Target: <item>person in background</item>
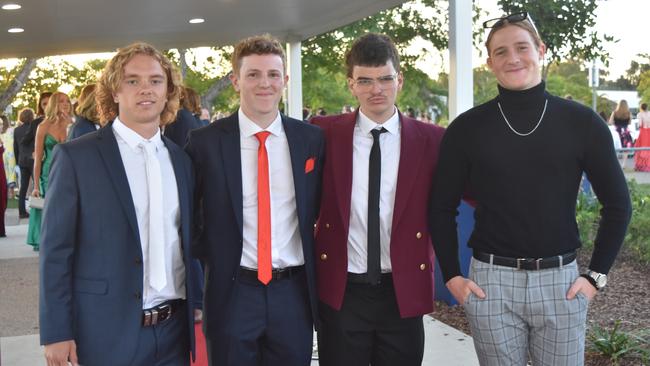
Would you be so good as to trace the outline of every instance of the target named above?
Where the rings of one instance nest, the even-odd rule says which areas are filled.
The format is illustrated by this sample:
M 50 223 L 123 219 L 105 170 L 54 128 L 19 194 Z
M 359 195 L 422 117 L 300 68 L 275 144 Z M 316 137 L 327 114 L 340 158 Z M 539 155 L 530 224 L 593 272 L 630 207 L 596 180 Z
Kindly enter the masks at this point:
M 184 86 L 186 87 L 182 87 L 181 101 L 180 99 L 181 106 L 177 114 L 176 120 L 170 124 L 164 127 L 164 136 L 168 138 L 181 147 L 185 146 L 190 131 L 202 127 L 203 125 L 199 118 L 201 112 L 200 99 L 199 95 L 191 88 Z
M 62 92 L 56 92 L 51 95 L 45 111 L 45 119 L 41 122 L 37 128 L 35 139 L 34 160 L 33 175 L 34 173 L 34 188 L 32 194 L 35 197 L 45 197 L 48 187 L 49 174 L 52 162 L 52 151 L 56 145 L 65 141 L 67 137 L 67 130 L 69 125 L 72 121 L 72 105 L 68 96 Z M 34 251 L 39 251 L 42 208 L 31 207 L 27 237 L 27 244 L 31 245 Z
M 650 114 L 647 103 L 642 103 L 640 107 L 641 111 L 637 115 L 640 130 L 639 135 L 635 143 L 636 148 L 650 148 Z M 650 150 L 643 150 L 641 151 L 636 151 L 634 155 L 635 165 L 635 171 L 650 172 Z
M 630 133 L 628 127 L 631 121 L 631 114 L 629 110 L 628 104 L 626 100 L 622 99 L 619 102 L 616 108 L 610 116 L 609 121 L 611 123 L 614 125 L 620 137 L 622 147 L 632 147 L 633 141 Z
M 38 99 L 37 106 L 37 113 L 36 117 L 32 123 L 30 123 L 30 128 L 28 132 L 24 135 L 20 142 L 21 144 L 25 145 L 26 150 L 30 151 L 34 151 L 35 145 L 35 137 L 38 126 L 45 118 L 45 110 L 48 104 L 50 98 L 53 93 L 48 91 L 46 92 L 41 92 Z
M 95 93 L 96 84 L 89 84 L 84 86 L 79 95 L 75 121 L 70 130 L 68 136 L 68 140 L 72 140 L 88 133 L 93 132 L 100 128 L 99 119 L 99 114 L 96 106 Z
M 15 199 L 15 189 L 17 185 L 16 164 L 14 145 L 14 128 L 8 117 L 2 115 L 2 130 L 1 137 L 4 148 L 3 157 L 3 164 L 5 172 L 6 182 L 6 193 L 9 199 Z
M 202 126 L 206 126 L 209 125 L 210 121 L 210 113 L 208 109 L 203 107 L 201 108 L 201 112 L 199 120 L 200 121 Z
M 7 206 L 7 180 L 5 172 L 5 169 L 0 169 L 0 230 L 0 237 L 6 237 L 5 222 L 5 213 Z M 0 164 L 4 165 L 3 157 L 5 150 L 4 142 L 0 138 Z M 5 128 L 4 125 L 9 126 L 9 122 L 7 117 L 5 115 L 1 115 L 0 118 L 3 124 L 3 129 Z
M 30 108 L 25 108 L 18 112 L 18 118 L 20 125 L 14 129 L 14 138 L 13 140 L 15 157 L 20 170 L 20 181 L 18 206 L 19 214 L 19 218 L 29 218 L 29 215 L 26 210 L 26 199 L 28 190 L 32 176 L 33 162 L 33 149 L 29 151 L 28 147 L 20 143 L 27 132 L 28 132 L 35 117 L 34 111 Z
M 498 97 L 459 115 L 449 126 L 442 141 L 437 175 L 435 179 L 431 229 L 435 250 L 447 287 L 458 302 L 464 306 L 470 325 L 479 362 L 483 366 L 525 366 L 530 356 L 533 365 L 579 366 L 584 364 L 586 322 L 588 303 L 607 282 L 607 275 L 622 244 L 631 215 L 631 203 L 626 181 L 616 156 L 608 128 L 593 110 L 578 103 L 549 94 L 542 79 L 540 65 L 544 59 L 546 48 L 528 14 L 523 12 L 486 21 L 483 26 L 490 29 L 486 42 L 488 66 L 498 82 Z M 602 206 L 600 225 L 588 271 L 580 275 L 576 261 L 576 251 L 581 245 L 576 222 L 576 203 L 583 172 L 587 176 Z M 469 278 L 463 277 L 458 257 L 457 209 L 464 193 L 469 191 L 476 204 L 474 228 L 468 243 L 472 250 Z

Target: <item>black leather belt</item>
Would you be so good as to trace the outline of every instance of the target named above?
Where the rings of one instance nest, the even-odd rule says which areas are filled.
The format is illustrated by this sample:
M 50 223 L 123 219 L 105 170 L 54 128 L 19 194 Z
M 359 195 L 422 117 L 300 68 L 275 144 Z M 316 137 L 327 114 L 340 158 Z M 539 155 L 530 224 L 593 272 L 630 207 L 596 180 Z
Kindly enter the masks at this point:
M 287 267 L 279 269 L 273 269 L 271 274 L 272 274 L 271 280 L 281 280 L 291 278 L 299 274 L 304 270 L 304 266 L 296 266 L 292 267 Z M 238 271 L 238 276 L 247 280 L 256 281 L 258 277 L 258 273 L 257 269 L 251 269 L 243 267 L 240 267 Z
M 490 263 L 497 265 L 510 267 L 523 270 L 539 270 L 553 268 L 557 268 L 570 263 L 576 259 L 576 251 L 557 256 L 542 258 L 518 258 L 504 257 L 476 251 L 473 252 L 473 257 L 481 262 Z
M 143 310 L 142 323 L 143 326 L 150 326 L 158 324 L 165 321 L 169 319 L 176 313 L 181 309 L 185 302 L 185 300 L 181 299 L 172 300 L 166 301 L 152 308 Z
M 392 280 L 392 272 L 382 273 L 378 283 L 374 284 L 370 283 L 367 273 L 356 273 L 348 272 L 347 277 L 347 283 L 362 284 L 378 285 Z

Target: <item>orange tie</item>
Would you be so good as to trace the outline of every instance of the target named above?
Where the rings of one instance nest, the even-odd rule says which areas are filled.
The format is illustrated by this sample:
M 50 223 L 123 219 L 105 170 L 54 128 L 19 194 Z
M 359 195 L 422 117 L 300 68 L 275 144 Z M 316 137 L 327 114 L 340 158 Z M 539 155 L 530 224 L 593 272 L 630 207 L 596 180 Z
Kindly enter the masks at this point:
M 271 244 L 271 223 L 270 200 L 269 177 L 268 156 L 265 144 L 266 139 L 271 133 L 267 131 L 263 131 L 255 134 L 259 142 L 258 155 L 258 235 L 258 277 L 259 281 L 265 284 L 269 283 L 272 277 Z

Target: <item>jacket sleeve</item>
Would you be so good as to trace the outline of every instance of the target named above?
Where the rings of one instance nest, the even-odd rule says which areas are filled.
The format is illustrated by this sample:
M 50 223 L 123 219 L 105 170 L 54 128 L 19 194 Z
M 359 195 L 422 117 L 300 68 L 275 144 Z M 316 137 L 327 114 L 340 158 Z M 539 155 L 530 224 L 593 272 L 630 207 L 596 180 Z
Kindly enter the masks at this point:
M 73 164 L 69 154 L 64 145 L 57 145 L 54 150 L 48 190 L 45 202 L 41 232 L 40 273 L 40 295 L 39 304 L 40 326 L 40 340 L 42 345 L 73 339 L 72 278 L 76 231 L 76 220 L 78 213 L 79 191 Z

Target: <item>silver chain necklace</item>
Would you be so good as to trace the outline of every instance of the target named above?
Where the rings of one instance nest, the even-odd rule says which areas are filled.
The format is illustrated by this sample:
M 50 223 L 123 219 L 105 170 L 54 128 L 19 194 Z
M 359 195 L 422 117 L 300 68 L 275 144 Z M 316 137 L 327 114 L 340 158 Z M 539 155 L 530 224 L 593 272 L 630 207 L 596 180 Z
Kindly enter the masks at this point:
M 504 120 L 510 129 L 511 131 L 520 136 L 527 136 L 533 133 L 540 125 L 542 121 L 546 111 L 548 102 L 548 99 L 545 100 L 544 108 L 537 124 L 530 132 L 526 133 L 521 133 L 515 130 L 511 125 L 506 117 L 500 104 L 500 102 L 497 102 L 499 109 Z

